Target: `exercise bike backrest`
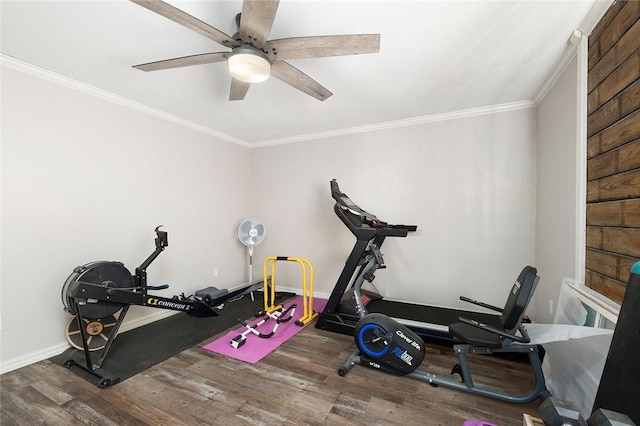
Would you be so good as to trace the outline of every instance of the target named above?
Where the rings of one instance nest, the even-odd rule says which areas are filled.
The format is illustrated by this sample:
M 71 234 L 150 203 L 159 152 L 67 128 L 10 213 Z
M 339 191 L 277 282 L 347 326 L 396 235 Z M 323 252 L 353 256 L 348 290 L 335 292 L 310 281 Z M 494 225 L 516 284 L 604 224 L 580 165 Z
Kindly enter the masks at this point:
M 519 326 L 525 311 L 533 295 L 536 286 L 538 282 L 537 269 L 531 266 L 526 266 L 522 271 L 513 285 L 506 302 L 501 317 L 502 326 L 507 330 L 513 330 Z
M 507 300 L 503 309 L 480 303 L 461 297 L 461 299 L 482 306 L 501 311 L 500 320 L 502 330 L 465 317 L 459 317 L 460 322 L 449 325 L 449 331 L 453 336 L 465 342 L 490 347 L 507 346 L 513 341 L 521 343 L 529 343 L 530 339 L 521 322 L 539 280 L 536 268 L 529 266 L 525 266 L 511 288 Z

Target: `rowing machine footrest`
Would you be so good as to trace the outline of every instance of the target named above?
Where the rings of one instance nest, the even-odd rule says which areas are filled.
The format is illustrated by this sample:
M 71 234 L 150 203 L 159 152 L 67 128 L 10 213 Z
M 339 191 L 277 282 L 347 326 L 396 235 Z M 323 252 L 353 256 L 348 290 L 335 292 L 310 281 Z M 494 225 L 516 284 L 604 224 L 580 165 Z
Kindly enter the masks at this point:
M 208 297 L 210 301 L 211 300 L 215 300 L 222 297 L 227 295 L 229 293 L 227 289 L 218 289 L 214 286 L 210 286 L 200 290 L 195 291 L 195 297 L 200 300 L 202 300 Z

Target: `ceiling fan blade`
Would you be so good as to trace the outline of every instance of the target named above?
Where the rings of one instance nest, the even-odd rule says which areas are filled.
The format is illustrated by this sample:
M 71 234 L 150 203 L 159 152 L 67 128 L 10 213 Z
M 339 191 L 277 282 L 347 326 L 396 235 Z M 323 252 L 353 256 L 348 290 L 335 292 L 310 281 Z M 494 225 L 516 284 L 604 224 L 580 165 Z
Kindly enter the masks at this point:
M 243 100 L 248 90 L 252 83 L 243 82 L 232 77 L 229 99 L 230 101 L 237 100 Z
M 262 48 L 267 40 L 278 8 L 279 0 L 244 0 L 240 20 L 240 37 L 243 42 L 250 44 L 258 48 Z
M 196 32 L 226 47 L 232 48 L 241 44 L 228 35 L 221 31 L 175 7 L 161 0 L 129 0 L 135 3 L 167 18 Z
M 272 60 L 281 60 L 302 59 L 335 56 L 352 55 L 379 52 L 380 44 L 380 34 L 360 34 L 358 35 L 341 35 L 319 36 L 300 37 L 281 39 L 268 41 L 265 45 L 264 49 Z
M 217 52 L 213 53 L 207 53 L 157 61 L 143 64 L 135 65 L 132 67 L 144 71 L 153 71 L 198 65 L 213 63 L 225 61 L 228 56 L 228 52 Z
M 325 88 L 310 77 L 285 61 L 274 61 L 271 67 L 271 75 L 279 79 L 297 89 L 321 101 L 323 101 L 332 96 L 332 92 Z

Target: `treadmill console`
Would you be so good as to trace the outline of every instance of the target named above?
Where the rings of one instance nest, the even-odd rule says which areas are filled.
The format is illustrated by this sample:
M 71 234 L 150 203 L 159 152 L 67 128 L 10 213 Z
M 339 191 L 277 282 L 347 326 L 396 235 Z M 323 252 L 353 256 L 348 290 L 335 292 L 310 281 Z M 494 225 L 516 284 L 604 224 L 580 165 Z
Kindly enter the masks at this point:
M 331 187 L 332 197 L 336 200 L 336 204 L 340 209 L 345 210 L 354 215 L 359 217 L 362 222 L 370 226 L 377 226 L 376 224 L 380 223 L 376 216 L 362 209 L 357 205 L 345 194 L 340 191 L 337 181 L 334 178 L 330 183 Z
M 376 236 L 395 236 L 406 237 L 409 232 L 416 231 L 417 226 L 413 225 L 391 225 L 378 219 L 377 216 L 362 209 L 349 198 L 345 193 L 341 192 L 336 179 L 330 181 L 331 194 L 336 202 L 334 210 L 347 227 L 360 239 L 371 239 Z

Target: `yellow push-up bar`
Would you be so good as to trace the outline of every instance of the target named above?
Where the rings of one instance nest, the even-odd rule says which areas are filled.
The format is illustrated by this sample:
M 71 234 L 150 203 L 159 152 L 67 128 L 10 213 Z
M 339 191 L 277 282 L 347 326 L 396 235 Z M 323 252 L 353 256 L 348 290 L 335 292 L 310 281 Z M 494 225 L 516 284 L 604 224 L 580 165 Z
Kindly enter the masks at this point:
M 287 261 L 296 262 L 301 266 L 302 272 L 302 287 L 303 309 L 303 316 L 295 322 L 297 325 L 302 326 L 307 324 L 317 318 L 319 314 L 313 311 L 313 296 L 314 274 L 313 267 L 309 261 L 305 259 L 293 257 L 272 256 L 265 259 L 263 266 L 264 304 L 264 311 L 270 313 L 282 309 L 282 305 L 275 305 L 276 271 L 275 264 L 279 261 Z M 269 274 L 268 274 L 269 264 L 271 275 L 271 288 L 270 293 L 267 286 Z M 309 284 L 307 287 L 307 277 L 309 277 Z

